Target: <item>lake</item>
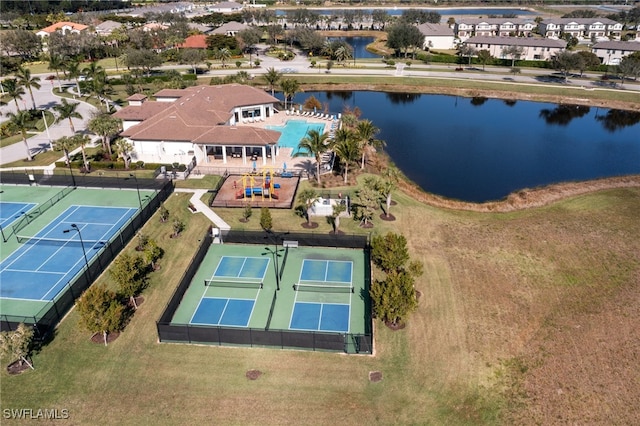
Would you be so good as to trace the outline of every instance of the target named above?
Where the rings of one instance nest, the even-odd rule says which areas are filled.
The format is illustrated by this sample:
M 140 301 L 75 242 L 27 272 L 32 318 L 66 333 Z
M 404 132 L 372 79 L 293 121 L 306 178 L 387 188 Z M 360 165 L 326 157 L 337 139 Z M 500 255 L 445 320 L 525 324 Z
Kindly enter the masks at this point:
M 337 40 L 344 40 L 352 47 L 354 51 L 354 55 L 356 59 L 377 58 L 381 58 L 381 56 L 370 52 L 366 49 L 367 45 L 373 42 L 376 39 L 373 37 L 329 37 L 328 39 L 332 41 Z
M 382 7 L 377 9 L 383 9 L 387 11 L 390 16 L 401 16 L 404 10 L 409 9 L 415 9 L 428 12 L 436 12 L 443 16 L 461 15 L 484 16 L 493 15 L 498 16 L 515 14 L 519 16 L 532 16 L 537 13 L 529 10 L 514 8 L 428 8 L 421 7 L 403 8 L 384 8 Z M 347 9 L 326 9 L 306 8 L 312 10 L 322 16 L 341 15 Z M 286 15 L 287 10 L 276 9 L 276 16 L 281 16 Z M 370 15 L 375 8 L 369 9 L 360 9 L 364 15 Z
M 351 108 L 358 107 L 362 112 L 361 119 L 370 119 L 381 131 L 378 138 L 387 142 L 385 151 L 405 175 L 426 191 L 451 198 L 475 202 L 481 202 L 501 199 L 514 191 L 560 182 L 589 180 L 596 178 L 640 173 L 640 113 L 608 109 L 521 101 L 509 101 L 481 98 L 468 98 L 440 95 L 400 94 L 355 91 L 351 92 L 306 92 L 297 94 L 294 100 L 299 104 L 312 95 L 328 106 L 332 113 L 341 112 L 346 105 Z

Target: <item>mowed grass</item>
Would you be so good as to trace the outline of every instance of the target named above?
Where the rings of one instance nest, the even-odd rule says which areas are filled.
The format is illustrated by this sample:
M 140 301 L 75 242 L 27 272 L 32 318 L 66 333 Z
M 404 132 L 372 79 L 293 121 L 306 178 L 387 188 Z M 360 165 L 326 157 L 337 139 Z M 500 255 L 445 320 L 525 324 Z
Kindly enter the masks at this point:
M 600 373 L 596 359 L 584 359 L 578 371 L 556 361 L 566 349 L 572 353 L 590 350 L 569 344 L 549 347 L 542 357 L 539 349 L 567 314 L 586 315 L 598 311 L 605 301 L 635 284 L 636 300 L 640 267 L 640 189 L 619 189 L 572 198 L 544 208 L 506 214 L 490 214 L 449 211 L 422 205 L 406 194 L 397 193 L 392 211 L 398 220 L 386 223 L 375 217 L 372 232 L 400 231 L 407 237 L 412 257 L 423 262 L 426 271 L 415 285 L 422 294 L 418 310 L 410 317 L 406 329 L 393 332 L 377 321 L 374 357 L 258 348 L 240 348 L 158 343 L 155 325 L 208 223 L 202 214 L 191 214 L 187 209 L 189 194 L 173 194 L 165 204 L 170 212 L 170 222 L 161 224 L 155 215 L 142 231 L 156 240 L 166 253 L 144 294 L 145 300 L 121 336 L 107 347 L 89 342 L 90 335 L 78 325 L 78 315 L 72 311 L 60 325 L 52 342 L 33 358 L 37 369 L 12 378 L 2 372 L 1 408 L 67 408 L 73 424 L 488 424 L 518 419 L 518 423 L 547 420 L 539 412 L 562 412 L 565 419 L 580 423 L 584 412 L 574 408 L 573 402 L 590 401 L 590 419 L 610 419 L 608 396 L 616 389 L 578 387 L 572 392 L 566 390 L 564 402 L 533 400 L 535 385 L 524 397 L 520 390 L 524 383 L 536 384 L 542 366 L 554 366 L 546 375 L 556 378 L 565 370 L 576 376 Z M 271 210 L 276 229 L 298 230 L 302 220 L 292 212 Z M 178 217 L 188 224 L 180 238 L 170 239 L 171 219 Z M 627 384 L 627 392 L 615 397 L 624 402 L 637 398 L 639 390 Z M 618 381 L 634 377 L 633 362 L 628 362 Z M 248 380 L 244 373 L 253 368 L 264 373 L 257 381 Z M 368 382 L 369 371 L 382 371 L 382 382 Z M 358 225 L 346 218 L 341 229 L 358 232 Z M 639 409 L 631 402 L 625 409 L 628 416 Z M 255 209 L 250 223 L 259 223 L 259 209 Z M 317 232 L 329 232 L 328 224 L 321 224 Z M 240 214 L 223 211 L 226 220 Z M 616 355 L 632 359 L 632 351 Z M 634 320 L 620 316 L 619 323 Z M 99 281 L 110 282 L 107 273 Z

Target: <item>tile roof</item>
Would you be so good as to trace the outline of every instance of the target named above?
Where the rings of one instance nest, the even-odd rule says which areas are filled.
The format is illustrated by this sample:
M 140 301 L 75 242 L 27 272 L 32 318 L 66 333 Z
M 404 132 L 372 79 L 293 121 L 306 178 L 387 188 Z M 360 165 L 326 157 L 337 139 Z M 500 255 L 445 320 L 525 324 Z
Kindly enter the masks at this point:
M 617 41 L 613 40 L 611 41 L 604 41 L 596 43 L 591 47 L 594 49 L 608 49 L 630 51 L 640 51 L 640 42 L 634 41 Z
M 439 24 L 426 23 L 417 26 L 420 32 L 426 36 L 449 36 L 453 37 L 454 33 L 452 29 L 447 25 L 443 24 Z
M 251 145 L 261 146 L 270 143 L 276 143 L 280 135 L 280 132 L 247 126 L 235 127 L 227 125 L 236 107 L 277 103 L 278 99 L 261 90 L 249 86 L 231 84 L 215 86 L 196 86 L 181 90 L 165 89 L 157 93 L 155 97 L 179 97 L 173 102 L 160 102 L 146 101 L 140 106 L 129 106 L 119 111 L 116 116 L 123 119 L 136 119 L 145 116 L 144 121 L 126 130 L 121 134 L 135 140 L 176 141 L 186 141 L 196 143 L 219 143 Z M 150 108 L 159 108 L 156 113 L 148 116 L 151 112 Z
M 212 31 L 213 34 L 225 34 L 229 31 L 235 32 L 242 31 L 248 28 L 249 28 L 249 26 L 236 21 L 231 21 L 229 22 L 224 24 Z
M 547 24 L 551 23 L 564 25 L 574 23 L 586 25 L 597 23 L 600 23 L 608 25 L 614 25 L 619 23 L 615 21 L 607 18 L 599 17 L 593 18 L 545 18 L 542 22 L 543 24 Z
M 136 106 L 128 106 L 120 110 L 112 115 L 123 120 L 132 121 L 142 121 L 151 118 L 162 111 L 168 108 L 171 104 L 166 102 L 156 102 L 148 101 Z
M 188 36 L 183 43 L 177 46 L 180 48 L 207 49 L 207 45 L 206 41 L 207 35 L 201 34 L 197 35 Z
M 63 22 L 58 22 L 42 29 L 39 31 L 43 31 L 48 33 L 52 33 L 60 29 L 65 26 L 68 26 L 75 30 L 82 31 L 89 27 L 87 25 L 70 22 L 66 21 L 61 21 Z
M 558 40 L 534 37 L 503 37 L 481 36 L 475 36 L 466 40 L 465 44 L 485 43 L 493 45 L 520 46 L 539 47 L 562 48 L 566 47 L 567 42 L 563 40 Z

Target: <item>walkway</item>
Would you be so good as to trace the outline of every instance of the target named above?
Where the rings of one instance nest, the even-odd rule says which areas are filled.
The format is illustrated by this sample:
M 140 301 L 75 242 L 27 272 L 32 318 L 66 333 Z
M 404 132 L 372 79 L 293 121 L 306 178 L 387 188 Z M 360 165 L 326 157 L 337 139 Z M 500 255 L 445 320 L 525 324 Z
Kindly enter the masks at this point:
M 207 191 L 206 189 L 193 189 L 175 188 L 174 191 L 176 192 L 191 193 L 193 194 L 190 199 L 190 203 L 195 207 L 197 211 L 202 213 L 212 221 L 212 222 L 219 230 L 226 231 L 230 230 L 232 228 L 227 223 L 209 208 L 201 199 Z

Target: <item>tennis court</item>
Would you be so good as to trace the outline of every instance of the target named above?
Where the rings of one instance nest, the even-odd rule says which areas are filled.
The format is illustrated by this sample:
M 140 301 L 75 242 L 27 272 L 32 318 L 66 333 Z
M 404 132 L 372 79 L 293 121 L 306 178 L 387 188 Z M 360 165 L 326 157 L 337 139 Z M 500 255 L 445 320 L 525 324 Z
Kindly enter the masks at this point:
M 289 325 L 289 329 L 296 330 L 305 330 L 331 332 L 349 332 L 351 304 L 351 295 L 354 289 L 352 281 L 353 271 L 353 261 L 304 259 L 300 271 L 300 277 L 298 282 L 294 287 L 296 295 Z
M 34 208 L 38 204 L 32 203 L 12 202 L 0 201 L 0 227 L 3 229 L 7 229 L 14 222 Z
M 221 256 L 211 276 L 204 281 L 205 291 L 189 323 L 196 325 L 213 325 L 235 327 L 245 327 L 249 325 L 256 301 L 260 294 L 270 260 L 263 257 L 229 256 Z
M 74 276 L 91 261 L 120 229 L 136 212 L 137 208 L 71 205 L 35 235 L 27 237 L 15 236 L 22 245 L 0 263 L 0 280 L 2 284 L 0 291 L 0 297 L 7 299 L 41 301 L 53 300 Z

